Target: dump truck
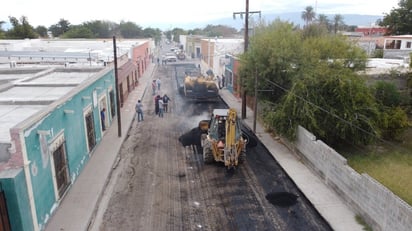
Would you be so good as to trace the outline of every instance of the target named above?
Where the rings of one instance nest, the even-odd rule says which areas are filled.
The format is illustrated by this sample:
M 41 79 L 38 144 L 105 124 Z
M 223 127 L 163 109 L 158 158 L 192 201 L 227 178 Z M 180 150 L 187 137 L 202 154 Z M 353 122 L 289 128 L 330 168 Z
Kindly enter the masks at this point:
M 201 136 L 201 146 L 203 149 L 203 159 L 204 163 L 223 162 L 226 167 L 231 168 L 238 166 L 238 164 L 246 160 L 246 146 L 247 140 L 242 136 L 241 123 L 237 115 L 236 109 L 230 109 L 214 109 L 210 120 L 204 120 L 199 123 L 199 129 L 204 132 Z

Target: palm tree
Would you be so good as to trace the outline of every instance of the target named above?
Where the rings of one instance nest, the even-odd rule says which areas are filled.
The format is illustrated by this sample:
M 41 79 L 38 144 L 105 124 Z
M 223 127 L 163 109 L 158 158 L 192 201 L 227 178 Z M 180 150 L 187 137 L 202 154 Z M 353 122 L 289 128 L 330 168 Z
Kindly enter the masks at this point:
M 305 11 L 302 11 L 302 15 L 301 16 L 303 20 L 304 20 L 306 25 L 310 24 L 315 18 L 316 16 L 316 12 L 315 14 L 314 10 L 312 6 L 307 6 L 305 9 Z
M 325 25 L 326 27 L 329 23 L 329 20 L 325 14 L 319 14 L 317 20 L 317 22 L 321 25 Z
M 343 16 L 339 14 L 336 14 L 334 17 L 334 22 L 333 24 L 334 30 L 335 35 L 337 32 L 344 24 L 343 20 Z
M 329 31 L 331 30 L 331 25 L 330 21 L 325 14 L 319 14 L 316 20 L 317 23 L 321 26 L 325 28 Z

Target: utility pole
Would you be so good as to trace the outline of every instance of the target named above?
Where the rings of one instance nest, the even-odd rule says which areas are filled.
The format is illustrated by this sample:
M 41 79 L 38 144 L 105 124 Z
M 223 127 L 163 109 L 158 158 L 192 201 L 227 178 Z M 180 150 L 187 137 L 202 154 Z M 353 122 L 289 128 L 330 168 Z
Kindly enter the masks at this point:
M 261 11 L 249 11 L 249 0 L 246 0 L 246 8 L 245 12 L 234 12 L 233 15 L 234 20 L 238 14 L 239 14 L 242 19 L 243 19 L 243 15 L 245 15 L 245 19 L 244 38 L 244 53 L 246 53 L 248 48 L 249 38 L 249 14 L 253 14 L 258 13 L 260 17 L 261 13 Z M 246 91 L 242 85 L 241 88 L 241 95 L 242 99 L 241 106 L 241 118 L 244 119 L 246 118 Z
M 258 83 L 257 72 L 257 67 L 255 67 L 255 72 L 254 76 L 255 80 L 255 92 L 254 107 L 254 111 L 253 128 L 253 132 L 256 133 L 256 127 L 257 115 L 258 105 L 257 107 L 258 101 L 258 86 L 257 88 Z
M 117 37 L 113 36 L 113 43 L 114 61 L 115 80 L 116 96 L 116 102 L 118 127 L 118 137 L 121 137 L 122 132 L 121 131 L 121 119 L 120 104 L 119 95 L 121 94 L 119 90 L 118 77 L 117 57 L 116 41 L 116 38 Z
M 244 53 L 246 53 L 248 48 L 248 44 L 249 34 L 248 36 L 249 30 L 249 0 L 246 0 L 245 22 L 244 47 Z M 247 116 L 246 109 L 246 102 L 247 100 L 245 87 L 243 85 L 242 88 L 242 92 L 241 113 L 241 117 L 242 119 L 246 119 L 246 114 Z M 243 80 L 242 82 L 244 82 Z

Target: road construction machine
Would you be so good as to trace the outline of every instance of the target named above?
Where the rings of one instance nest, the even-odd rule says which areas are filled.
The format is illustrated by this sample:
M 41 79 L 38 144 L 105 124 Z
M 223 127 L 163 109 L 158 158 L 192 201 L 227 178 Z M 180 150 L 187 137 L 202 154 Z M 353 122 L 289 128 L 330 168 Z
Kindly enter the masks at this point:
M 203 159 L 205 163 L 219 162 L 223 162 L 226 167 L 231 168 L 238 166 L 238 164 L 246 160 L 246 145 L 247 141 L 242 137 L 241 122 L 237 116 L 237 113 L 235 109 L 214 109 L 211 120 L 204 120 L 199 123 L 199 129 L 204 132 L 201 136 L 201 145 L 203 149 Z
M 185 97 L 189 99 L 201 100 L 218 99 L 219 95 L 219 89 L 214 78 L 213 72 L 208 72 L 207 76 L 202 75 L 200 72 L 192 71 L 187 71 L 185 76 L 184 83 L 184 89 L 183 89 Z

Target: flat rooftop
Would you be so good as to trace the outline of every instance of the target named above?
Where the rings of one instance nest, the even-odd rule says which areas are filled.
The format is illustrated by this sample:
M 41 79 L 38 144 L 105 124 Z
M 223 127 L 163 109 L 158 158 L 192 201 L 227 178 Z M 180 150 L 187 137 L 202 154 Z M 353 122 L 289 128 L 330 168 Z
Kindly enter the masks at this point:
M 13 127 L 44 109 L 67 94 L 74 88 L 92 76 L 99 72 L 102 68 L 86 69 L 58 69 L 54 68 L 48 69 L 40 69 L 36 72 L 29 73 L 21 72 L 17 67 L 14 74 L 8 70 L 5 74 L 0 68 L 0 71 L 0 103 L 0 143 L 10 143 L 11 138 L 9 130 Z
M 114 49 L 112 39 L 25 39 L 23 40 L 0 40 L 0 143 L 10 143 L 11 139 L 10 134 L 10 129 L 41 111 L 46 109 L 52 103 L 60 99 L 77 86 L 96 74 L 106 67 L 106 63 L 112 62 L 114 57 Z M 117 56 L 123 59 L 123 57 L 130 58 L 133 48 L 151 40 L 149 39 L 117 39 L 116 44 L 116 50 Z

